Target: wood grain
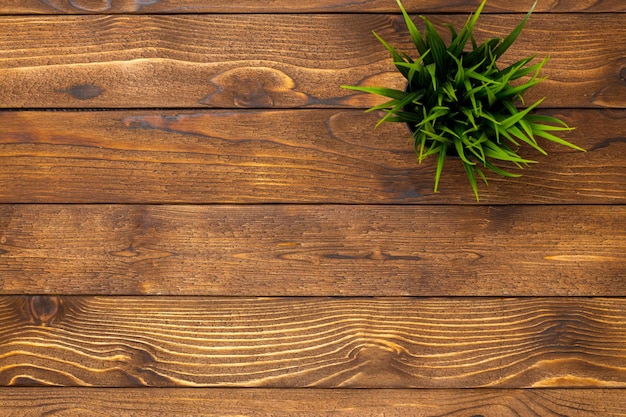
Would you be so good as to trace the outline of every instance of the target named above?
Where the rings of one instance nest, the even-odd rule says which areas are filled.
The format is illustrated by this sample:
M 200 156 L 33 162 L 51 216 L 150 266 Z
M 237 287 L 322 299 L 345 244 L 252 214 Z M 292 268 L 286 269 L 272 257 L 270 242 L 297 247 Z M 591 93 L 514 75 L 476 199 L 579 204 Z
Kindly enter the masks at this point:
M 164 417 L 175 416 L 234 417 L 287 416 L 310 417 L 330 416 L 341 417 L 372 417 L 376 416 L 397 417 L 563 417 L 626 417 L 626 391 L 618 389 L 595 389 L 591 390 L 569 389 L 513 390 L 414 390 L 270 389 L 133 389 L 34 388 L 26 390 L 0 389 L 0 399 L 6 417 L 64 417 L 75 415 L 88 417 L 102 416 L 102 412 L 120 417 Z
M 358 111 L 319 110 L 267 111 L 229 111 L 176 112 L 150 111 L 76 112 L 0 112 L 0 203 L 329 203 L 472 204 L 476 202 L 460 162 L 453 159 L 446 163 L 438 194 L 433 192 L 435 159 L 418 164 L 405 125 L 389 124 L 374 128 L 379 116 Z M 625 203 L 626 196 L 626 112 L 622 110 L 569 110 L 549 113 L 561 117 L 577 129 L 564 137 L 588 150 L 584 153 L 547 143 L 548 158 L 530 150 L 523 155 L 540 162 L 520 172 L 524 177 L 509 179 L 489 175 L 489 186 L 480 185 L 481 204 L 583 203 L 596 204 Z
M 379 102 L 375 97 L 340 89 L 342 84 L 381 85 L 401 88 L 404 80 L 393 67 L 388 53 L 372 35 L 372 29 L 402 50 L 413 50 L 401 16 L 376 14 L 328 14 L 306 15 L 251 14 L 247 15 L 153 15 L 127 16 L 0 17 L 0 106 L 7 108 L 56 108 L 247 107 L 256 108 L 331 107 L 366 107 Z M 528 101 L 547 96 L 545 107 L 625 107 L 626 31 L 622 14 L 574 14 L 538 15 L 532 18 L 521 37 L 503 59 L 503 65 L 529 55 L 552 56 L 544 72 L 549 79 L 528 93 Z M 485 15 L 476 31 L 477 40 L 507 34 L 519 23 L 520 15 Z M 466 15 L 435 15 L 432 19 L 440 26 L 449 21 L 458 27 L 466 20 Z
M 370 0 L 366 1 L 346 0 L 310 0 L 304 1 L 276 0 L 269 2 L 260 2 L 256 0 L 239 0 L 235 2 L 229 2 L 193 0 L 98 0 L 4 0 L 0 6 L 0 14 L 23 14 L 42 13 L 46 14 L 67 13 L 93 14 L 134 13 L 305 13 L 342 12 L 397 12 L 398 8 L 394 0 Z M 626 7 L 621 0 L 582 0 L 572 1 L 555 0 L 548 2 L 539 2 L 536 12 L 625 12 Z M 450 12 L 472 13 L 477 6 L 476 1 L 470 0 L 455 0 L 443 2 L 438 0 L 404 0 L 403 3 L 407 9 L 415 13 Z M 503 0 L 490 0 L 485 10 L 486 13 L 495 12 L 526 12 L 532 4 L 532 0 L 512 2 Z
M 41 385 L 115 387 L 152 386 L 164 387 L 185 386 L 210 387 L 427 388 L 626 387 L 626 301 L 622 299 L 544 298 L 505 299 L 315 298 L 96 297 L 0 296 L 0 386 L 37 386 Z
M 291 296 L 324 295 L 392 296 L 403 295 L 505 295 L 524 296 L 543 295 L 626 296 L 626 206 L 513 206 L 491 207 L 438 206 L 311 206 L 289 205 L 235 206 L 128 206 L 4 205 L 0 207 L 0 292 L 6 294 L 133 294 Z
M 461 167 L 448 163 L 439 195 L 432 192 L 433 162 L 417 166 L 403 125 L 373 128 L 377 116 L 356 111 L 376 103 L 373 98 L 339 89 L 340 84 L 403 86 L 371 29 L 405 50 L 408 36 L 393 0 L 224 1 L 174 0 L 2 0 L 0 8 L 0 106 L 5 109 L 136 109 L 92 112 L 0 111 L 0 387 L 1 416 L 358 416 L 477 417 L 626 416 L 626 297 L 626 288 L 626 110 L 590 110 L 599 107 L 626 109 L 626 6 L 622 0 L 543 1 L 503 65 L 528 54 L 552 57 L 544 72 L 550 79 L 530 93 L 528 101 L 548 96 L 541 111 L 561 116 L 578 129 L 566 138 L 589 149 L 585 155 L 548 145 L 549 154 L 517 180 L 492 179 L 490 188 L 481 188 L 482 206 L 475 205 Z M 533 1 L 490 0 L 477 32 L 478 39 L 509 33 Z M 404 0 L 413 13 L 429 13 L 439 28 L 445 20 L 460 26 L 477 0 Z

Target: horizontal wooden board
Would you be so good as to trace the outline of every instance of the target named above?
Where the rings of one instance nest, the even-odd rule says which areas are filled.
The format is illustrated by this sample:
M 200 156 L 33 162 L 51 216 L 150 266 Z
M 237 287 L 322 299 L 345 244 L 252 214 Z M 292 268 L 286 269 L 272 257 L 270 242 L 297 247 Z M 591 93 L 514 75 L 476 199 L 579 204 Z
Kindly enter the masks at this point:
M 53 388 L 0 389 L 0 399 L 6 417 L 27 417 L 43 415 L 50 417 L 65 417 L 71 415 L 100 416 L 105 409 L 107 414 L 119 417 L 167 417 L 171 416 L 236 417 L 286 416 L 313 417 L 327 416 L 344 417 L 384 416 L 389 417 L 447 417 L 451 416 L 518 417 L 622 417 L 626 416 L 626 391 L 618 389 L 592 389 L 492 390 L 391 390 L 295 389 L 223 389 L 219 388 L 199 389 L 142 389 L 138 388 L 120 389 L 98 389 L 68 388 L 61 390 Z
M 94 386 L 98 387 L 175 386 L 366 388 L 425 388 L 626 387 L 626 299 L 544 298 L 507 299 L 351 298 L 234 298 L 2 296 L 0 302 L 0 386 Z
M 504 295 L 527 296 L 543 295 L 626 296 L 626 206 L 504 206 L 500 207 L 420 206 L 126 206 L 0 205 L 0 294 L 133 294 L 291 296 L 324 295 L 380 296 L 419 295 Z
M 472 204 L 476 202 L 460 160 L 452 159 L 446 163 L 438 193 L 433 192 L 436 161 L 432 158 L 418 165 L 407 128 L 399 124 L 387 124 L 374 128 L 379 116 L 359 110 L 333 110 L 219 111 L 189 112 L 153 111 L 69 112 L 0 112 L 0 202 L 5 203 L 392 203 L 408 204 L 451 203 Z M 625 203 L 626 196 L 626 110 L 569 110 L 549 113 L 561 117 L 577 129 L 563 137 L 589 150 L 585 153 L 549 143 L 542 144 L 550 155 L 546 157 L 533 150 L 522 154 L 539 162 L 524 170 L 516 170 L 524 177 L 509 179 L 489 174 L 489 186 L 479 185 L 482 204 L 582 203 Z
M 42 13 L 46 14 L 69 13 L 89 14 L 112 13 L 303 13 L 338 12 L 397 12 L 398 8 L 394 0 L 371 0 L 367 1 L 345 0 L 308 0 L 304 1 L 276 0 L 269 2 L 260 2 L 256 0 L 239 0 L 235 2 L 229 2 L 197 0 L 110 0 L 106 1 L 80 0 L 4 0 L 0 5 L 0 14 L 21 14 Z M 542 12 L 626 12 L 626 7 L 621 0 L 579 0 L 575 1 L 563 1 L 539 2 L 535 11 Z M 473 12 L 477 6 L 476 0 L 457 0 L 443 2 L 439 0 L 404 0 L 403 4 L 409 10 L 416 13 L 449 12 Z M 484 12 L 525 12 L 532 6 L 534 0 L 527 0 L 514 2 L 503 0 L 490 0 Z
M 300 15 L 255 14 L 251 15 L 178 15 L 29 17 L 0 17 L 0 106 L 7 108 L 49 108 L 252 107 L 256 108 L 329 107 L 366 107 L 379 102 L 375 97 L 355 93 L 339 88 L 344 84 L 403 86 L 403 79 L 393 67 L 388 53 L 372 34 L 372 29 L 403 50 L 413 50 L 401 16 L 377 14 L 334 14 Z M 503 65 L 529 55 L 552 56 L 543 73 L 550 78 L 527 95 L 529 101 L 546 96 L 545 107 L 625 107 L 626 30 L 623 14 L 538 14 L 533 17 L 520 38 L 503 59 Z M 518 15 L 485 15 L 475 32 L 478 40 L 508 34 L 522 18 Z M 467 19 L 465 15 L 435 15 L 432 20 L 440 26 L 449 21 L 458 27 Z

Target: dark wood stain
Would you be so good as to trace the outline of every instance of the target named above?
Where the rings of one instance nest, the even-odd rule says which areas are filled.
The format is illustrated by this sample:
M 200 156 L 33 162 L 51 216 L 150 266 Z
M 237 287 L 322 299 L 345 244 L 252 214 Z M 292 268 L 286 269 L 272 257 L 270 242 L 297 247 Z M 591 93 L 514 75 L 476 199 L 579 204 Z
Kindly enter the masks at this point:
M 63 304 L 61 298 L 57 296 L 30 296 L 27 301 L 29 308 L 30 317 L 34 324 L 44 326 L 49 326 L 54 323 L 59 321 L 62 317 L 63 313 Z
M 69 94 L 76 99 L 81 100 L 89 100 L 97 97 L 101 95 L 104 91 L 100 88 L 93 85 L 86 84 L 84 85 L 77 85 L 70 88 L 64 90 L 60 90 L 61 92 Z

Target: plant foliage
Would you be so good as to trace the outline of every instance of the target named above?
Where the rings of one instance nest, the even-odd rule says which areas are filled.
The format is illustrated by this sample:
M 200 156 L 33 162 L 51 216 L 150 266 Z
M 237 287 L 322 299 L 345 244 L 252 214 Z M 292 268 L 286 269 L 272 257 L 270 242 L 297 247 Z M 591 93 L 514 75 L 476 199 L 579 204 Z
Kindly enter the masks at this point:
M 341 86 L 348 89 L 384 96 L 391 99 L 366 111 L 382 110 L 384 114 L 376 126 L 383 122 L 405 122 L 411 127 L 415 150 L 420 163 L 431 154 L 437 157 L 434 191 L 437 191 L 446 155 L 455 153 L 461 160 L 476 198 L 478 200 L 477 176 L 487 183 L 482 167 L 505 177 L 519 177 L 497 165 L 503 162 L 522 168 L 533 162 L 520 156 L 517 150 L 525 144 L 546 155 L 537 142 L 538 137 L 583 151 L 583 149 L 556 136 L 557 132 L 573 130 L 566 123 L 555 117 L 535 114 L 531 112 L 544 100 L 542 99 L 524 108 L 518 108 L 515 103 L 522 102 L 525 91 L 544 80 L 538 76 L 547 59 L 532 65 L 533 56 L 522 59 L 500 70 L 495 63 L 515 41 L 535 8 L 536 2 L 522 21 L 506 38 L 491 38 L 478 45 L 472 33 L 479 16 L 487 0 L 483 0 L 474 14 L 469 16 L 459 33 L 449 24 L 451 40 L 447 46 L 434 26 L 426 17 L 420 16 L 425 25 L 423 34 L 413 22 L 400 1 L 396 0 L 403 15 L 413 43 L 419 55 L 417 59 L 397 50 L 374 32 L 375 36 L 391 54 L 396 68 L 408 80 L 405 91 L 381 87 Z

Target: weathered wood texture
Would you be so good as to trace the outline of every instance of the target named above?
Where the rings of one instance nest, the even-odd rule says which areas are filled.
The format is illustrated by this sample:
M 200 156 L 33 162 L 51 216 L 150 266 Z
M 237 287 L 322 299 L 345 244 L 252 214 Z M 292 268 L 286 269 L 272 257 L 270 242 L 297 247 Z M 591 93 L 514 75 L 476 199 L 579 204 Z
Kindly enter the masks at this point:
M 260 14 L 256 15 L 178 15 L 27 17 L 0 17 L 0 105 L 7 108 L 114 107 L 281 107 L 363 107 L 379 102 L 375 97 L 340 89 L 341 84 L 369 84 L 402 87 L 403 79 L 392 66 L 388 53 L 370 32 L 375 30 L 394 45 L 406 50 L 412 49 L 402 18 L 396 15 L 367 14 L 291 15 Z M 532 54 L 552 57 L 544 72 L 550 79 L 527 93 L 530 101 L 546 95 L 545 107 L 626 107 L 626 27 L 623 14 L 538 14 L 533 17 L 520 38 L 503 59 L 504 64 Z M 475 31 L 479 41 L 486 36 L 505 36 L 519 23 L 520 15 L 485 15 Z M 435 15 L 432 20 L 440 25 L 449 21 L 458 26 L 466 20 L 466 15 Z
M 552 298 L 544 296 L 626 296 L 626 110 L 591 109 L 605 107 L 626 109 L 626 4 L 620 0 L 544 1 L 503 63 L 531 54 L 552 57 L 544 72 L 550 79 L 530 92 L 528 101 L 547 95 L 542 112 L 557 113 L 578 129 L 566 138 L 590 150 L 584 155 L 548 144 L 549 155 L 516 180 L 493 179 L 481 192 L 483 206 L 475 206 L 461 167 L 450 161 L 438 194 L 432 193 L 433 163 L 417 165 L 404 127 L 389 125 L 372 130 L 377 117 L 357 111 L 374 103 L 374 98 L 340 89 L 341 84 L 402 86 L 385 50 L 371 34 L 372 28 L 401 49 L 412 49 L 394 0 L 233 1 L 161 0 L 1 0 L 0 14 L 50 14 L 0 17 L 0 106 L 5 109 L 136 109 L 93 112 L 0 111 L 0 279 L 0 385 L 31 388 L 0 388 L 0 416 L 114 415 L 119 416 L 370 416 L 435 417 L 626 416 L 626 298 Z M 533 1 L 490 0 L 477 32 L 478 39 L 509 33 Z M 478 0 L 404 0 L 414 13 L 464 13 L 431 16 L 439 28 L 445 20 L 460 25 Z M 335 203 L 383 205 L 251 205 L 247 203 Z M 74 205 L 46 203 L 128 203 L 132 205 Z M 531 296 L 535 298 L 481 298 L 475 296 Z
M 339 417 L 372 417 L 376 416 L 397 417 L 562 417 L 626 417 L 626 391 L 618 389 L 597 389 L 591 390 L 569 389 L 515 390 L 387 390 L 297 389 L 291 390 L 257 389 L 129 389 L 35 388 L 27 390 L 0 389 L 0 399 L 5 417 L 60 417 L 77 416 L 96 417 L 105 414 L 120 417 L 167 417 L 171 416 L 236 417 L 287 416 L 310 417 L 330 416 Z
M 434 295 L 531 296 L 535 295 L 626 296 L 626 206 L 513 206 L 491 207 L 438 206 L 297 206 L 287 205 L 237 206 L 104 206 L 4 205 L 0 207 L 0 292 L 6 294 L 133 294 L 290 296 L 331 295 L 369 296 Z
M 3 0 L 0 6 L 0 14 L 42 13 L 46 14 L 67 13 L 93 14 L 136 13 L 303 13 L 336 12 L 397 12 L 398 8 L 394 0 L 370 0 L 366 1 L 348 0 L 309 0 L 305 1 L 277 0 L 266 2 L 256 0 L 218 1 L 194 0 L 24 0 Z M 622 0 L 554 0 L 539 2 L 536 12 L 626 12 L 626 6 Z M 403 4 L 409 11 L 422 13 L 443 12 L 473 12 L 477 5 L 477 0 L 404 0 Z M 526 0 L 513 2 L 505 0 L 490 0 L 485 10 L 486 13 L 495 12 L 525 12 L 533 5 L 533 0 Z
M 405 125 L 386 124 L 374 129 L 378 116 L 357 110 L 214 111 L 196 112 L 129 111 L 95 112 L 0 112 L 0 202 L 5 203 L 397 203 L 405 204 L 440 203 L 476 203 L 460 161 L 452 159 L 446 163 L 439 193 L 433 193 L 435 159 L 418 164 Z M 626 112 L 622 110 L 566 110 L 555 113 L 577 129 L 564 137 L 589 150 L 585 153 L 549 143 L 544 145 L 550 156 L 545 157 L 532 150 L 523 154 L 540 162 L 520 172 L 524 177 L 511 179 L 490 176 L 489 186 L 480 185 L 481 204 L 576 203 L 625 203 L 626 197 Z
M 421 388 L 626 387 L 626 303 L 625 299 L 537 298 L 514 299 L 310 298 L 237 298 L 4 296 L 0 298 L 0 385 L 41 385 L 123 387 L 141 386 L 318 387 Z

